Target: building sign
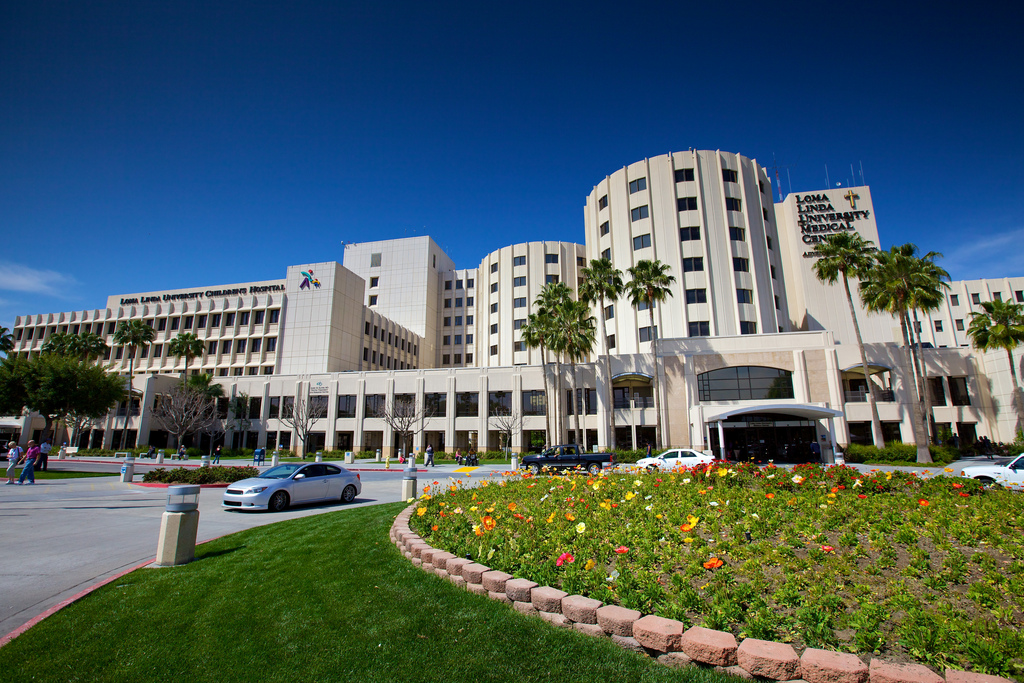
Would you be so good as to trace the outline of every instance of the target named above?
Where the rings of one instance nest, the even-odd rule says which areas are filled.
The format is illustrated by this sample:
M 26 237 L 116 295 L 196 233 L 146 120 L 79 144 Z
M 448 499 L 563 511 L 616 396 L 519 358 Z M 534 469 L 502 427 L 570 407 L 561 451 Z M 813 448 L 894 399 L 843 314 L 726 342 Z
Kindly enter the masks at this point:
M 805 244 L 812 245 L 821 242 L 830 235 L 847 231 L 856 231 L 858 221 L 865 221 L 869 219 L 871 211 L 856 208 L 856 202 L 861 197 L 851 189 L 842 197 L 849 206 L 849 211 L 843 202 L 837 210 L 827 193 L 796 195 L 797 224 L 802 232 L 802 240 Z M 819 256 L 818 251 L 808 251 L 803 254 L 803 258 L 815 258 Z
M 127 305 L 153 303 L 204 298 L 214 298 L 218 297 L 284 291 L 285 287 L 282 283 L 273 285 L 262 285 L 220 290 L 209 290 L 193 292 L 158 294 L 139 297 L 121 298 L 120 305 Z
M 325 395 L 329 393 L 329 387 L 323 384 L 323 382 L 317 382 L 314 384 L 310 384 L 309 389 L 309 395 Z

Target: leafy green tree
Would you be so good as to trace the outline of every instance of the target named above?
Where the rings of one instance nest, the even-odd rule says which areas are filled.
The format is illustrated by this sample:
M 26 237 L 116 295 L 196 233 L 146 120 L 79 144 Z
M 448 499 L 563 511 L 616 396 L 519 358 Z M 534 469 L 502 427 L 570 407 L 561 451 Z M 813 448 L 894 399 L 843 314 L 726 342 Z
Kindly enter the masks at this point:
M 615 451 L 615 414 L 612 391 L 609 338 L 607 332 L 606 301 L 616 302 L 626 291 L 621 271 L 615 268 L 609 258 L 591 259 L 590 266 L 582 270 L 583 279 L 579 289 L 579 297 L 581 301 L 599 304 L 601 336 L 603 341 L 606 381 L 606 403 L 608 407 L 610 424 L 609 449 Z
M 1004 349 L 1007 354 L 1013 388 L 1015 410 L 1017 414 L 1016 431 L 1020 431 L 1024 416 L 1024 400 L 1021 396 L 1013 350 L 1024 342 L 1024 306 L 1006 301 L 995 300 L 981 303 L 984 312 L 975 312 L 971 314 L 971 321 L 967 331 L 974 347 L 984 351 Z
M 545 419 L 546 445 L 552 444 L 551 412 L 549 408 L 552 404 L 549 399 L 549 386 L 547 369 L 546 346 L 546 341 L 550 336 L 551 332 L 548 318 L 537 313 L 532 313 L 528 315 L 526 324 L 521 327 L 521 341 L 529 348 L 540 348 L 544 383 L 545 405 Z
M 556 444 L 561 442 L 566 431 L 563 425 L 562 416 L 562 387 L 561 354 L 556 337 L 556 328 L 553 318 L 553 311 L 566 300 L 570 300 L 572 296 L 572 290 L 563 283 L 546 283 L 534 301 L 534 310 L 547 331 L 547 348 L 554 354 L 555 366 L 555 399 L 553 407 L 553 417 L 555 436 L 551 444 Z
M 40 349 L 42 353 L 52 353 L 65 356 L 73 356 L 77 355 L 77 350 L 73 348 L 76 343 L 76 336 L 65 332 L 54 332 L 49 336 Z
M 43 437 L 49 437 L 54 422 L 65 421 L 72 412 L 94 415 L 104 414 L 125 397 L 123 378 L 109 373 L 103 368 L 74 358 L 53 353 L 47 353 L 28 359 L 5 359 L 0 374 L 0 394 L 8 404 L 4 407 L 10 408 L 21 397 L 24 407 L 43 416 L 45 421 Z
M 17 356 L 11 357 L 9 356 L 0 361 L 0 415 L 21 415 L 27 400 L 27 396 L 23 380 L 26 370 L 24 366 L 28 365 L 28 360 Z
M 633 306 L 638 309 L 645 304 L 649 312 L 652 338 L 652 350 L 655 364 L 654 373 L 654 404 L 656 417 L 656 447 L 661 449 L 662 428 L 658 349 L 658 334 L 654 316 L 656 304 L 663 302 L 672 295 L 671 286 L 675 281 L 675 277 L 669 274 L 670 267 L 659 260 L 644 260 L 639 261 L 628 270 L 631 279 L 626 286 Z
M 204 342 L 193 333 L 179 333 L 168 345 L 168 353 L 177 358 L 183 357 L 186 359 L 185 370 L 183 376 L 187 375 L 189 367 L 193 358 L 201 357 L 205 348 Z
M 201 374 L 189 376 L 184 384 L 196 390 L 213 399 L 222 398 L 224 395 L 224 387 L 220 384 L 214 382 L 212 374 L 204 373 L 199 373 Z
M 879 448 L 884 448 L 884 440 L 877 405 L 876 389 L 868 368 L 863 340 L 848 277 L 860 277 L 869 274 L 875 262 L 874 255 L 876 248 L 873 242 L 865 239 L 857 232 L 844 232 L 828 236 L 815 247 L 819 257 L 813 267 L 817 279 L 832 286 L 841 276 L 845 291 L 849 310 L 854 327 L 862 368 L 868 391 L 868 400 L 871 413 L 873 444 Z
M 109 347 L 101 335 L 92 332 L 88 332 L 77 336 L 77 344 L 76 346 L 78 355 L 82 360 L 91 361 L 96 361 L 109 351 Z
M 552 320 L 554 331 L 552 339 L 553 348 L 564 354 L 571 364 L 571 393 L 577 444 L 582 450 L 585 446 L 580 422 L 581 402 L 577 386 L 577 363 L 587 358 L 592 351 L 595 340 L 594 318 L 588 303 L 566 298 L 548 312 Z
M 140 319 L 130 319 L 120 323 L 115 331 L 113 338 L 114 343 L 127 348 L 129 364 L 129 375 L 128 386 L 129 394 L 133 393 L 134 361 L 138 347 L 147 347 L 155 337 L 155 330 Z M 121 448 L 125 447 L 127 436 L 129 416 L 126 414 L 124 427 L 122 431 Z M 129 395 L 129 405 L 132 399 Z
M 103 338 L 96 334 L 91 332 L 78 335 L 65 332 L 57 332 L 50 335 L 41 348 L 42 353 L 55 353 L 61 355 L 78 358 L 84 361 L 92 361 L 102 356 L 108 347 Z
M 942 254 L 932 251 L 921 257 L 915 257 L 913 264 L 915 273 L 909 299 L 913 321 L 911 329 L 914 341 L 915 361 L 923 413 L 926 417 L 925 427 L 929 436 L 929 443 L 938 443 L 937 437 L 934 433 L 934 424 L 932 418 L 932 396 L 927 377 L 927 371 L 924 360 L 921 323 L 917 312 L 929 313 L 939 310 L 944 300 L 945 291 L 948 287 L 949 273 L 935 263 L 935 258 L 941 258 Z
M 13 350 L 14 341 L 10 330 L 6 327 L 0 325 L 0 353 L 7 355 Z

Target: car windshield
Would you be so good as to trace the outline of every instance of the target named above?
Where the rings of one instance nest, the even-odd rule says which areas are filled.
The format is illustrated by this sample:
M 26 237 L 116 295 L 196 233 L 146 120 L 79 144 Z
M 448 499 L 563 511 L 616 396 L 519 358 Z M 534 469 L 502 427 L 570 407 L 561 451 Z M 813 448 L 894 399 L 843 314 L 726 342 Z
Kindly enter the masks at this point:
M 273 467 L 264 472 L 259 475 L 259 478 L 264 479 L 284 479 L 289 477 L 303 465 L 300 464 L 283 464 L 276 467 Z

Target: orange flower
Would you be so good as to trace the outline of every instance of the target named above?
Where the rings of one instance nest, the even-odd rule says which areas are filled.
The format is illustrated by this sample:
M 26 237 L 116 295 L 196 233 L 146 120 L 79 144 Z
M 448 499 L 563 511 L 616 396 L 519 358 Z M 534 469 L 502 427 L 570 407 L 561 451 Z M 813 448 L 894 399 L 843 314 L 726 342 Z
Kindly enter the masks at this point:
M 839 489 L 838 487 L 832 487 L 830 491 L 832 492 L 830 493 L 838 493 Z
M 490 531 L 494 529 L 496 525 L 496 521 L 488 515 L 482 518 L 482 522 L 483 526 L 486 531 Z
M 508 504 L 508 508 L 509 510 L 514 512 L 517 508 L 517 504 L 514 502 Z
M 716 557 L 712 557 L 707 561 L 702 564 L 707 569 L 716 569 L 724 565 L 724 562 L 720 559 Z
M 693 527 L 691 524 L 682 524 L 679 529 L 683 532 L 688 532 L 692 531 Z
M 918 502 L 920 506 L 925 507 L 929 506 L 931 504 L 925 499 L 919 499 Z
M 434 525 L 431 527 L 432 531 L 436 531 L 439 529 L 438 525 Z
M 773 499 L 775 496 L 775 494 L 773 493 L 767 493 L 766 496 L 767 499 Z
M 567 513 L 566 512 L 565 517 L 568 521 L 573 521 L 575 520 L 575 516 L 571 513 Z

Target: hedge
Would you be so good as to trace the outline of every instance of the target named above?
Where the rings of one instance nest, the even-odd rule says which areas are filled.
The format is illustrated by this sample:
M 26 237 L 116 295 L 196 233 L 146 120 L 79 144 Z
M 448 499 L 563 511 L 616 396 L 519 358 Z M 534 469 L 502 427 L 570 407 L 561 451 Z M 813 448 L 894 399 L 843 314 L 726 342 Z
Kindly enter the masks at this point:
M 230 483 L 249 478 L 259 476 L 259 470 L 254 467 L 232 467 L 214 466 L 212 467 L 188 468 L 181 467 L 170 469 L 161 468 L 146 472 L 143 476 L 143 483 L 188 484 L 203 484 Z

